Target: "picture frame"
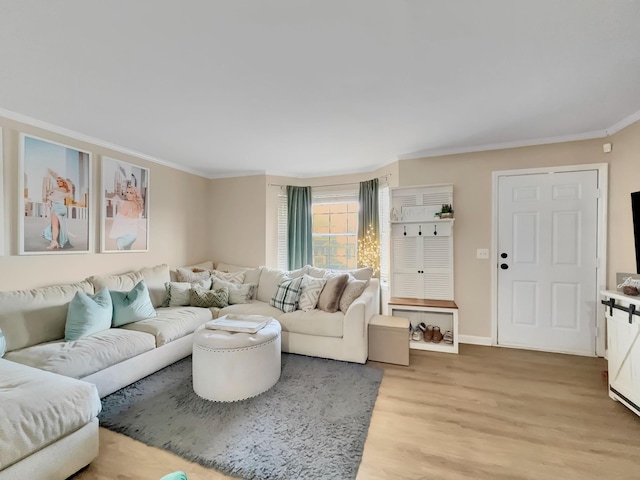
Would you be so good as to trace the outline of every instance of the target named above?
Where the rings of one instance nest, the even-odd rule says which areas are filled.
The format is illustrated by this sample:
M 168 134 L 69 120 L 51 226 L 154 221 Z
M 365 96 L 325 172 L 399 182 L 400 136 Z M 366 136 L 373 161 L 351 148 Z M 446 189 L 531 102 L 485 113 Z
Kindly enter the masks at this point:
M 101 234 L 100 249 L 102 253 L 147 252 L 149 248 L 149 183 L 150 169 L 106 156 L 101 156 Z
M 19 231 L 19 255 L 51 254 L 71 254 L 90 253 L 93 243 L 93 227 L 91 211 L 92 156 L 90 152 L 57 142 L 21 133 L 19 148 Z

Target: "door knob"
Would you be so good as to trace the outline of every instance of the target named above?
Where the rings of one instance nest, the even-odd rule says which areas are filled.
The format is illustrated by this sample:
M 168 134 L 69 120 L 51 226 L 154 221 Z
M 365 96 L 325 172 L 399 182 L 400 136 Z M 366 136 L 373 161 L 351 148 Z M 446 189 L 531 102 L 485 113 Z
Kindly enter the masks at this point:
M 509 267 L 506 263 L 502 263 L 500 266 L 501 269 L 505 270 L 509 268 Z

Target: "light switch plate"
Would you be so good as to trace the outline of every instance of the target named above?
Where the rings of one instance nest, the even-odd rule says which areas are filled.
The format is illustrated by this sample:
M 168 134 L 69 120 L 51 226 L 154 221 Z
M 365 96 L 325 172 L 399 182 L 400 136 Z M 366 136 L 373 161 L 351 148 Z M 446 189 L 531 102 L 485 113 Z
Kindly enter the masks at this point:
M 489 250 L 487 249 L 477 249 L 477 253 L 476 255 L 477 259 L 489 259 Z

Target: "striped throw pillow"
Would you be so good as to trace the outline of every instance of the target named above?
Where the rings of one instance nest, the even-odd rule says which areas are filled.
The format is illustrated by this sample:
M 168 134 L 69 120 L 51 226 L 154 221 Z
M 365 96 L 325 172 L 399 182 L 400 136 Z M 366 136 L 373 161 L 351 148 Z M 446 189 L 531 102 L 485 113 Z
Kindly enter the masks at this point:
M 297 309 L 298 305 L 303 277 L 299 277 L 294 279 L 286 278 L 278 286 L 275 295 L 270 299 L 270 304 L 275 307 L 286 313 L 295 311 Z

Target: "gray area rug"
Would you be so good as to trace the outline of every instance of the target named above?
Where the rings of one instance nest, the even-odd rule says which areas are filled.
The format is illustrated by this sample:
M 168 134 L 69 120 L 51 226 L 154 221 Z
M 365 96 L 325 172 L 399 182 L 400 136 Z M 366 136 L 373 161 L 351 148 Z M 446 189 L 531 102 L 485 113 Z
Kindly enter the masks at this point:
M 251 479 L 351 479 L 356 477 L 383 371 L 376 367 L 283 353 L 281 379 L 271 390 L 251 399 L 230 403 L 215 403 L 200 398 L 193 392 L 191 356 L 102 399 L 100 425 L 150 445 L 171 451 L 187 459 L 236 477 Z

